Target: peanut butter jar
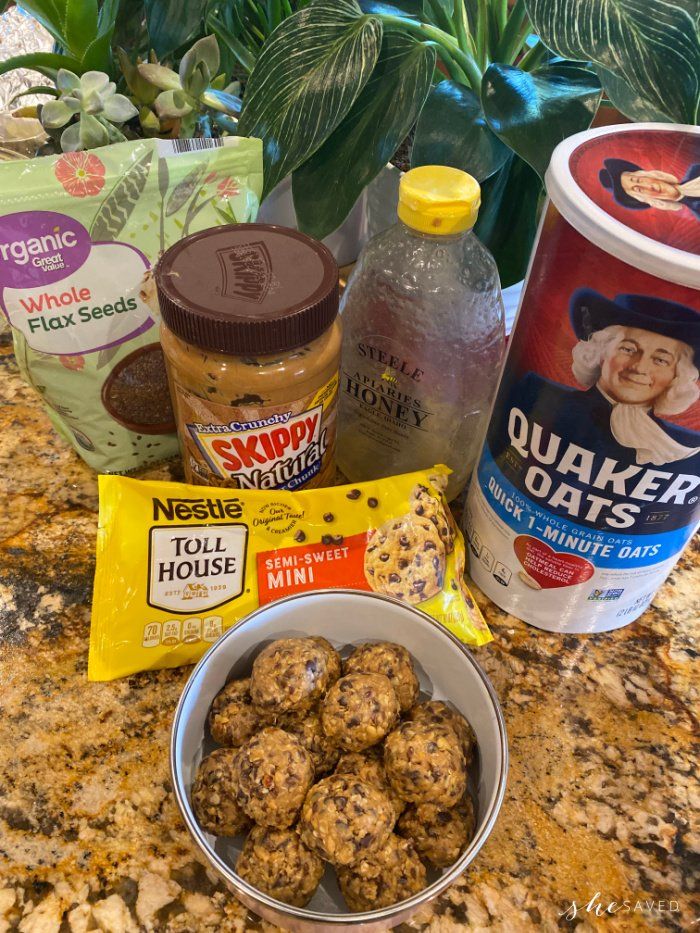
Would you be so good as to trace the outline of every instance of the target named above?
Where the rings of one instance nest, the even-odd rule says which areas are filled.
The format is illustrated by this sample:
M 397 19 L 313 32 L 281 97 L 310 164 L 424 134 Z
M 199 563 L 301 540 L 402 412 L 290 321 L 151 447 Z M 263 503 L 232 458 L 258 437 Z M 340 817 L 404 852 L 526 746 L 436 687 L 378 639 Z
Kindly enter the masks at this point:
M 275 225 L 249 224 L 211 228 L 183 239 L 165 252 L 154 271 L 162 317 L 161 338 L 187 482 L 238 488 L 295 489 L 327 485 L 333 482 L 341 325 L 338 316 L 338 268 L 332 255 L 323 245 L 298 231 Z

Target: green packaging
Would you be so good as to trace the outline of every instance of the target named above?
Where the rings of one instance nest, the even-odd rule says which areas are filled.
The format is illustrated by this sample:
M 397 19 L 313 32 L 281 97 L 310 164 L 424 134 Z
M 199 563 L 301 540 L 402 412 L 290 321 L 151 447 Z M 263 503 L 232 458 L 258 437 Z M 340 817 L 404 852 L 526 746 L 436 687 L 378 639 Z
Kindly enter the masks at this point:
M 231 136 L 221 140 L 136 140 L 87 151 L 0 164 L 0 304 L 12 328 L 16 356 L 24 377 L 41 395 L 53 424 L 91 467 L 102 472 L 124 472 L 176 454 L 178 448 L 159 339 L 159 312 L 150 268 L 169 245 L 190 233 L 219 224 L 254 221 L 262 188 L 262 146 L 260 140 Z

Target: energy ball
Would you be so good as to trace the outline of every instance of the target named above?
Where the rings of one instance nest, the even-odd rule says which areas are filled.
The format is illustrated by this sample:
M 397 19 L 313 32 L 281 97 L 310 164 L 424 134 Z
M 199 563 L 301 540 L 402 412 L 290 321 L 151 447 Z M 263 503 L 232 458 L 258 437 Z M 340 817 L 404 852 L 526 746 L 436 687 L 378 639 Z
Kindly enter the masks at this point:
M 464 851 L 474 832 L 475 822 L 473 805 L 471 800 L 467 795 L 456 807 L 448 808 L 433 804 L 410 805 L 403 814 L 398 822 L 397 831 L 403 836 L 410 838 L 421 858 L 437 868 L 450 866 Z
M 380 748 L 374 747 L 361 752 L 349 752 L 342 755 L 337 764 L 335 773 L 349 775 L 378 788 L 387 796 L 391 803 L 397 818 L 401 815 L 406 805 L 404 801 L 396 794 L 388 781 Z
M 247 838 L 236 865 L 237 874 L 252 885 L 279 901 L 299 907 L 305 906 L 313 896 L 324 873 L 324 865 L 320 858 L 306 847 L 295 830 L 255 826 Z
M 466 792 L 466 765 L 460 744 L 453 729 L 428 723 L 411 721 L 404 723 L 388 736 L 385 744 L 384 757 L 387 776 L 395 792 L 409 802 L 440 804 L 447 807 L 455 806 Z
M 388 678 L 381 674 L 352 673 L 341 678 L 330 688 L 321 708 L 321 719 L 324 732 L 335 743 L 346 751 L 360 751 L 380 742 L 394 726 L 399 717 L 399 706 L 396 694 Z
M 341 656 L 328 640 L 321 636 L 311 636 L 311 641 L 315 642 L 319 647 L 324 649 L 328 653 L 329 662 L 330 684 L 334 683 L 341 676 L 342 666 Z
M 320 713 L 317 709 L 309 713 L 304 719 L 296 718 L 295 714 L 291 714 L 288 720 L 282 719 L 278 722 L 279 727 L 296 736 L 312 757 L 316 777 L 334 770 L 340 755 L 340 751 L 336 743 L 326 735 L 322 727 Z
M 349 865 L 361 857 L 379 849 L 384 845 L 392 832 L 396 819 L 391 803 L 379 789 L 367 783 L 345 775 L 333 775 L 323 779 L 311 788 L 303 805 L 300 822 L 300 831 L 302 842 L 322 858 L 336 865 Z
M 392 905 L 418 893 L 427 885 L 426 870 L 415 851 L 411 841 L 392 834 L 382 848 L 376 852 L 362 857 L 355 865 L 338 868 L 337 873 L 340 889 L 349 908 L 355 912 L 374 910 Z
M 360 644 L 345 661 L 345 673 L 361 672 L 383 674 L 389 679 L 398 697 L 401 712 L 406 712 L 416 703 L 419 693 L 419 684 L 410 654 L 402 645 L 386 642 Z
M 238 752 L 235 764 L 238 803 L 253 821 L 261 825 L 285 828 L 294 823 L 314 777 L 314 769 L 311 757 L 296 737 L 278 728 L 265 729 L 246 743 Z
M 270 721 L 253 706 L 249 690 L 250 679 L 231 681 L 224 687 L 213 701 L 208 720 L 212 737 L 220 745 L 238 747 L 243 744 Z
M 330 685 L 335 667 L 335 660 L 326 647 L 314 638 L 291 638 L 278 640 L 268 645 L 256 658 L 252 667 L 250 690 L 253 703 L 262 710 L 277 715 L 296 710 L 308 709 L 323 696 Z
M 442 701 L 436 700 L 432 700 L 413 706 L 407 717 L 414 722 L 425 722 L 433 725 L 446 726 L 454 730 L 460 742 L 467 766 L 469 765 L 473 757 L 476 744 L 476 738 L 470 725 L 464 717 Z
M 246 831 L 250 824 L 248 817 L 237 803 L 237 783 L 235 775 L 235 762 L 237 750 L 222 748 L 214 751 L 201 762 L 191 792 L 191 801 L 196 819 L 203 830 L 218 836 L 235 836 Z

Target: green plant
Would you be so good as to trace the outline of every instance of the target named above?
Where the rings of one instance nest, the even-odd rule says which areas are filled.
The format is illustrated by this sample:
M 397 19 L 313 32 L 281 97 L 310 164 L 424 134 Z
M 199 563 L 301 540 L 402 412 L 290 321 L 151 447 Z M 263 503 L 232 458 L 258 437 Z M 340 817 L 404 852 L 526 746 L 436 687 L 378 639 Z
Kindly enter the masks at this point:
M 263 46 L 273 31 L 288 17 L 306 5 L 310 0 L 224 0 L 213 0 L 207 12 L 206 19 L 207 25 L 217 37 L 221 48 L 228 54 L 228 73 L 239 72 L 243 77 L 251 72 Z
M 226 76 L 218 73 L 220 62 L 218 43 L 215 36 L 211 35 L 197 41 L 182 57 L 178 72 L 155 61 L 138 63 L 132 70 L 123 55 L 120 60 L 130 90 L 139 104 L 139 113 L 142 127 L 150 135 L 163 131 L 163 125 L 173 121 L 179 121 L 179 136 L 191 137 L 203 121 L 212 119 L 227 129 L 235 128 L 230 116 L 239 113 L 241 106 L 240 98 L 231 93 L 232 87 L 225 88 Z
M 112 52 L 112 39 L 121 0 L 103 0 L 99 5 L 97 0 L 22 0 L 22 8 L 35 17 L 48 31 L 56 43 L 54 52 L 36 52 L 15 56 L 0 62 L 0 75 L 17 68 L 30 68 L 53 80 L 61 68 L 79 75 L 89 71 L 99 71 L 107 73 L 111 79 L 116 77 Z M 53 93 L 53 88 L 42 89 L 32 88 L 33 93 Z
M 137 110 L 127 97 L 116 92 L 116 86 L 105 73 L 96 71 L 85 72 L 81 77 L 65 69 L 59 69 L 56 80 L 57 88 L 60 93 L 58 99 L 49 101 L 42 106 L 40 116 L 42 124 L 48 132 L 65 127 L 60 136 L 60 144 L 63 152 L 69 152 L 100 147 L 109 143 L 124 141 L 126 138 L 119 127 L 137 114 Z
M 633 120 L 657 120 L 696 124 L 700 116 L 700 5 L 697 0 L 596 0 L 525 0 L 528 13 L 544 44 L 557 54 L 593 62 L 607 95 L 617 108 Z
M 296 212 L 302 229 L 322 238 L 340 224 L 365 186 L 377 175 L 415 124 L 412 164 L 443 163 L 466 169 L 481 182 L 483 205 L 476 231 L 496 256 L 504 287 L 522 278 L 535 234 L 544 172 L 553 148 L 565 137 L 589 126 L 602 96 L 598 77 L 584 65 L 555 59 L 540 41 L 533 42 L 524 0 L 517 0 L 509 13 L 507 0 L 403 0 L 391 3 L 348 0 L 314 0 L 282 22 L 262 48 L 248 81 L 239 127 L 241 135 L 260 136 L 264 140 L 266 194 L 291 171 Z
M 115 51 L 120 47 L 127 49 L 130 57 L 146 59 L 152 48 L 160 60 L 168 59 L 178 62 L 192 44 L 205 35 L 205 17 L 210 0 L 24 0 L 21 5 L 47 29 L 55 41 L 54 51 L 14 56 L 0 63 L 0 75 L 16 68 L 30 68 L 53 80 L 61 68 L 80 74 L 92 70 L 104 71 L 113 81 L 119 78 Z

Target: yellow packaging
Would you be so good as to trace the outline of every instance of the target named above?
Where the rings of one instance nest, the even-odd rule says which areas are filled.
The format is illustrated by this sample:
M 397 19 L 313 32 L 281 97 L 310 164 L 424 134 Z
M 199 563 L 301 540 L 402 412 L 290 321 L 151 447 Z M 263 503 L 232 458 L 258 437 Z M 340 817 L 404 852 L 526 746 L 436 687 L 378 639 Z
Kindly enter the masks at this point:
M 194 663 L 223 632 L 257 607 L 292 593 L 342 587 L 379 592 L 407 602 L 430 614 L 468 645 L 481 645 L 491 640 L 490 632 L 463 579 L 465 558 L 464 543 L 442 495 L 448 468 L 431 469 L 360 484 L 290 492 L 282 490 L 240 490 L 131 479 L 112 475 L 99 476 L 100 509 L 88 672 L 89 680 L 109 680 L 143 671 Z

